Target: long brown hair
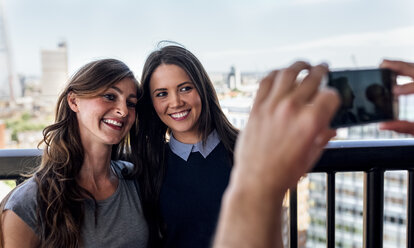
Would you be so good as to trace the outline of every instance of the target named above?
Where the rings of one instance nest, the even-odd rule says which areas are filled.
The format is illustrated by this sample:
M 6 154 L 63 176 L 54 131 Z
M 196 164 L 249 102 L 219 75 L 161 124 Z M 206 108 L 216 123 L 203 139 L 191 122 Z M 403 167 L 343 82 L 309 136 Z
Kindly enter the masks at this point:
M 123 62 L 113 59 L 103 59 L 86 64 L 70 79 L 66 87 L 59 97 L 56 110 L 55 123 L 43 129 L 43 142 L 45 146 L 40 166 L 33 175 L 35 181 L 38 187 L 37 194 L 37 215 L 40 245 L 42 247 L 78 247 L 82 246 L 81 234 L 84 217 L 84 200 L 89 197 L 95 200 L 92 194 L 77 184 L 76 179 L 79 174 L 84 158 L 84 151 L 81 142 L 76 115 L 70 108 L 66 97 L 71 91 L 80 97 L 93 97 L 97 96 L 118 82 L 126 78 L 130 78 L 138 85 L 133 73 Z M 130 149 L 128 135 L 120 143 L 112 147 L 111 159 L 124 159 L 136 161 Z M 136 124 L 130 129 L 130 134 L 136 135 Z
M 183 69 L 193 82 L 202 102 L 202 110 L 197 125 L 203 142 L 205 142 L 212 130 L 216 130 L 232 162 L 234 146 L 239 131 L 228 121 L 219 104 L 218 98 L 213 85 L 207 73 L 199 60 L 189 51 L 183 47 L 178 45 L 169 45 L 152 52 L 148 57 L 145 63 L 142 74 L 141 81 L 143 92 L 138 111 L 139 129 L 137 138 L 131 140 L 132 149 L 138 154 L 142 154 L 141 163 L 146 166 L 141 169 L 143 170 L 139 182 L 141 186 L 143 203 L 149 225 L 151 230 L 151 224 L 158 221 L 157 213 L 158 199 L 161 188 L 165 170 L 165 154 L 166 135 L 170 130 L 161 120 L 156 113 L 152 103 L 150 92 L 150 81 L 153 73 L 161 64 L 171 64 L 176 65 Z

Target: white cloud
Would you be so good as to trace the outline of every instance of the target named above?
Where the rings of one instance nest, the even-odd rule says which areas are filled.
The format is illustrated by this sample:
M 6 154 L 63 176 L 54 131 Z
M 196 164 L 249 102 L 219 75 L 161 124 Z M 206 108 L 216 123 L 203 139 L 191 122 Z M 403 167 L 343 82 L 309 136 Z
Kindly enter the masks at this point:
M 241 56 L 256 55 L 272 53 L 281 53 L 293 51 L 297 52 L 330 48 L 342 49 L 343 48 L 355 48 L 372 47 L 374 46 L 379 48 L 384 47 L 404 47 L 411 46 L 414 50 L 414 26 L 407 26 L 379 32 L 372 32 L 349 34 L 339 35 L 311 41 L 299 42 L 289 45 L 274 47 L 245 50 L 240 49 L 234 50 L 218 51 L 205 53 L 204 56 L 211 58 L 215 58 L 231 56 Z M 305 0 L 310 1 L 312 0 Z
M 265 71 L 273 68 L 282 67 L 296 60 L 305 60 L 314 64 L 322 62 L 328 62 L 332 68 L 369 67 L 376 67 L 384 58 L 405 60 L 412 61 L 414 57 L 414 26 L 408 26 L 377 32 L 371 32 L 347 34 L 307 41 L 297 42 L 293 42 L 280 46 L 251 49 L 215 50 L 216 51 L 200 53 L 200 57 L 208 69 L 218 71 L 228 68 L 231 65 L 235 65 L 243 71 Z
M 317 48 L 328 47 L 338 48 L 343 47 L 359 47 L 370 46 L 374 45 L 378 47 L 393 46 L 413 46 L 414 34 L 414 26 L 408 26 L 380 32 L 373 32 L 350 34 L 341 35 L 308 42 L 293 44 L 295 45 L 290 45 L 279 48 L 285 50 L 300 50 Z
M 355 0 L 293 0 L 289 2 L 292 5 L 297 5 L 295 6 L 302 5 L 311 5 L 316 4 L 331 3 L 329 4 L 336 3 L 353 2 L 355 2 Z

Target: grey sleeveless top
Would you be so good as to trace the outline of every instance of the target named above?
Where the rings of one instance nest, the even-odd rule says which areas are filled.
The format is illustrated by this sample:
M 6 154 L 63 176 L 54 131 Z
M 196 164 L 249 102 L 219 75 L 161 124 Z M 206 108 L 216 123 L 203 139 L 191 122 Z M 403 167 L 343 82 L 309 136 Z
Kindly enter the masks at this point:
M 97 225 L 95 225 L 95 213 L 93 200 L 89 199 L 85 200 L 85 218 L 81 233 L 83 241 L 84 247 L 117 247 L 121 248 L 125 247 L 147 247 L 148 237 L 148 228 L 143 213 L 138 193 L 137 184 L 132 180 L 127 180 L 122 177 L 121 170 L 131 168 L 132 164 L 125 161 L 111 161 L 111 165 L 119 178 L 118 188 L 113 195 L 106 199 L 101 201 L 97 201 L 98 207 Z M 22 185 L 17 188 L 12 194 L 5 205 L 5 209 L 11 210 L 19 216 L 38 235 L 36 210 L 37 204 L 36 200 L 37 190 L 37 185 L 32 177 Z

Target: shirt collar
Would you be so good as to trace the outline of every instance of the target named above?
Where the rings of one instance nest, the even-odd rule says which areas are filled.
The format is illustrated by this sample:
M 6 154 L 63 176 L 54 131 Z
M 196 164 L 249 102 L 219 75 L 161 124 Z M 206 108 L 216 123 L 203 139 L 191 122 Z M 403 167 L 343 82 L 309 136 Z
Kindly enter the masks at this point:
M 207 138 L 205 145 L 203 147 L 203 142 L 201 141 L 195 144 L 186 144 L 179 141 L 175 139 L 173 135 L 170 136 L 169 145 L 173 153 L 175 154 L 184 160 L 187 161 L 192 151 L 193 152 L 200 152 L 201 155 L 205 158 L 211 153 L 220 142 L 220 140 L 218 134 L 216 130 L 213 130 L 209 135 Z

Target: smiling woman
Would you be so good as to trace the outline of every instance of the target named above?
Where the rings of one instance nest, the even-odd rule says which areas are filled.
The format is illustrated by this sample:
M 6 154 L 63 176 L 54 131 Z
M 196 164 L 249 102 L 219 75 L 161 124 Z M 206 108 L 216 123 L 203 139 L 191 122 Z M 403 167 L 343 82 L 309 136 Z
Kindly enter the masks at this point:
M 233 151 L 238 131 L 230 123 L 221 110 L 215 90 L 207 74 L 198 59 L 189 51 L 181 46 L 173 45 L 168 45 L 157 50 L 150 54 L 144 66 L 142 75 L 143 93 L 138 116 L 140 125 L 138 136 L 131 139 L 132 145 L 136 153 L 143 155 L 141 163 L 146 165 L 139 181 L 143 190 L 143 202 L 150 228 L 150 245 L 160 241 L 167 247 L 209 247 L 215 228 L 219 213 L 222 195 L 227 185 L 233 161 Z
M 45 128 L 43 141 L 45 146 L 41 164 L 32 177 L 11 192 L 2 202 L 1 227 L 1 239 L 3 247 L 147 247 L 148 232 L 139 197 L 137 185 L 130 174 L 136 165 L 119 159 L 129 158 L 136 163 L 135 154 L 131 154 L 128 139 L 130 133 L 136 133 L 136 106 L 139 93 L 138 83 L 130 69 L 123 62 L 113 59 L 105 59 L 92 62 L 82 67 L 69 81 L 58 101 L 55 123 Z M 109 230 L 121 232 L 121 236 Z

